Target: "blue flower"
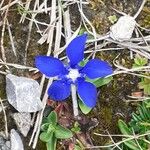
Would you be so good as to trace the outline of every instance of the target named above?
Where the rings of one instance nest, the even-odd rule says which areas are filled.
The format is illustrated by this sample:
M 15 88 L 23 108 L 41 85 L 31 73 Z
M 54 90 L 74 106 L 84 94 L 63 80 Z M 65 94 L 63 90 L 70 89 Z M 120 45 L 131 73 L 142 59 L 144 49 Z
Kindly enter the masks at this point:
M 96 87 L 92 83 L 85 81 L 86 77 L 91 78 L 89 79 L 101 78 L 111 74 L 113 72 L 111 67 L 107 62 L 97 59 L 92 59 L 87 62 L 84 67 L 82 67 L 78 64 L 84 59 L 84 50 L 87 37 L 87 36 L 88 35 L 84 34 L 80 36 L 78 36 L 72 40 L 66 49 L 66 53 L 69 63 L 65 66 L 59 59 L 49 56 L 37 56 L 35 59 L 35 64 L 39 71 L 44 74 L 48 77 L 57 77 L 57 81 L 56 79 L 49 88 L 48 90 L 48 94 L 50 98 L 56 101 L 62 101 L 69 97 L 71 88 L 71 84 L 75 84 L 77 88 L 77 92 L 79 96 L 85 105 L 91 108 L 95 106 L 96 105 L 97 93 Z

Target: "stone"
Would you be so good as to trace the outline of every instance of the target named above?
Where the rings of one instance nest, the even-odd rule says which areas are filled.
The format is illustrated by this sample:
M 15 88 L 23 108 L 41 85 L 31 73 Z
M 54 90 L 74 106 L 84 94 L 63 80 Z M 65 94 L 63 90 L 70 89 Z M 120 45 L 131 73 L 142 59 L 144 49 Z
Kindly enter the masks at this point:
M 37 81 L 34 80 L 29 78 L 23 77 L 19 77 L 11 74 L 7 74 L 9 75 L 6 75 L 6 90 L 7 98 L 9 102 L 14 108 L 20 112 L 35 112 L 41 110 L 43 106 L 41 101 L 40 98 L 40 87 Z
M 13 129 L 11 129 L 10 134 L 11 150 L 24 150 L 24 148 L 22 140 L 19 134 Z
M 26 137 L 30 129 L 31 125 L 31 114 L 29 113 L 14 113 L 12 116 L 14 120 L 18 130 L 20 131 L 20 134 L 21 132 L 23 136 Z
M 10 141 L 6 141 L 1 135 L 0 137 L 0 150 L 10 150 Z
M 10 141 L 6 141 L 6 143 L 5 143 L 7 147 L 9 147 L 10 149 L 11 145 Z
M 136 22 L 134 18 L 130 16 L 126 15 L 121 17 L 120 17 L 116 23 L 110 27 L 110 37 L 115 40 L 122 42 L 123 41 L 129 40 L 131 38 L 136 25 Z
M 3 137 L 0 136 L 0 145 L 3 145 L 5 143 Z

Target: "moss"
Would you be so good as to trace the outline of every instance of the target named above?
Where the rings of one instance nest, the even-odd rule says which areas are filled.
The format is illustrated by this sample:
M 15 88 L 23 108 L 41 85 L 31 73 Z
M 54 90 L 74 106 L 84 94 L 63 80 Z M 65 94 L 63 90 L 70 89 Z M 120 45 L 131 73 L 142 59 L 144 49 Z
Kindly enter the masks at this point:
M 150 2 L 147 2 L 146 6 L 144 7 L 142 12 L 140 16 L 139 15 L 138 23 L 143 27 L 149 29 L 150 27 L 150 9 L 149 11 L 150 6 Z
M 6 86 L 0 85 L 0 97 L 1 99 L 5 99 L 6 97 L 6 93 L 4 87 Z
M 5 76 L 1 76 L 0 79 L 0 98 L 2 99 L 6 99 L 6 95 L 5 88 L 6 84 L 5 86 Z

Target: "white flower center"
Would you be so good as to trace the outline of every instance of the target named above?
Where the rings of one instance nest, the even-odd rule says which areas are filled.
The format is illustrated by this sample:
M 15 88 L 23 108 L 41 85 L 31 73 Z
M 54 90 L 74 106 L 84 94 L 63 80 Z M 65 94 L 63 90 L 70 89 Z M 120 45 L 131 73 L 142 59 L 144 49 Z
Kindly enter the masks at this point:
M 78 70 L 79 69 L 70 69 L 69 71 L 69 75 L 68 73 L 67 78 L 68 78 L 72 79 L 73 83 L 79 76 L 80 78 L 80 74 Z

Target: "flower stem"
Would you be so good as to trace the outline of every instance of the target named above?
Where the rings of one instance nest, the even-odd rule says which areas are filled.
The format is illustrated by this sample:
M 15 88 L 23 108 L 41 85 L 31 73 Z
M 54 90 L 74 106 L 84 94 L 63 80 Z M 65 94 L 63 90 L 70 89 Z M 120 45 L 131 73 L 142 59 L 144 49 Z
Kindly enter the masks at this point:
M 71 88 L 72 98 L 73 107 L 74 117 L 77 117 L 78 115 L 78 108 L 77 99 L 76 90 L 76 86 L 73 84 L 71 84 Z

